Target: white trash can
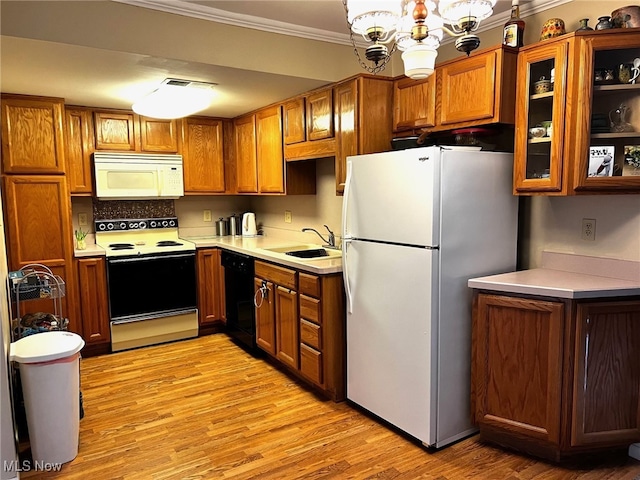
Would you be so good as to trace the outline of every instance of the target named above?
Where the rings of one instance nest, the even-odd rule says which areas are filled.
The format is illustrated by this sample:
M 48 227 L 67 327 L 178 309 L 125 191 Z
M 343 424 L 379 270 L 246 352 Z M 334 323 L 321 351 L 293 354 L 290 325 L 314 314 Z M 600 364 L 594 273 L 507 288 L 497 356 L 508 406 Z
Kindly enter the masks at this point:
M 10 344 L 10 360 L 20 363 L 19 368 L 33 460 L 41 464 L 59 464 L 69 462 L 77 456 L 79 436 L 79 352 L 85 343 L 79 335 L 64 331 L 51 331 L 30 335 Z

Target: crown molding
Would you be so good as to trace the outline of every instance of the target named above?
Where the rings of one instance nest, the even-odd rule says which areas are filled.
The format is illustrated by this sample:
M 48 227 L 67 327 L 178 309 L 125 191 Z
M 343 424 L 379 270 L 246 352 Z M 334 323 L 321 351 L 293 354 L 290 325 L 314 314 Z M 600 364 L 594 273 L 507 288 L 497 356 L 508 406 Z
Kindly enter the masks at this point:
M 344 45 L 352 45 L 345 18 L 345 34 L 287 23 L 255 16 L 231 12 L 181 0 L 111 0 L 115 2 L 156 10 L 224 24 L 313 40 Z M 521 18 L 525 18 L 558 6 L 575 1 L 576 0 L 533 0 L 520 8 Z M 479 33 L 503 26 L 510 16 L 510 10 L 490 17 L 481 23 L 476 33 Z M 455 41 L 455 37 L 445 36 L 441 43 L 446 44 Z M 366 47 L 367 43 L 354 36 L 357 46 Z
M 239 27 L 248 28 L 307 39 L 344 45 L 351 45 L 345 16 L 345 34 L 297 25 L 250 15 L 236 13 L 179 0 L 111 0 L 116 2 L 155 10 Z

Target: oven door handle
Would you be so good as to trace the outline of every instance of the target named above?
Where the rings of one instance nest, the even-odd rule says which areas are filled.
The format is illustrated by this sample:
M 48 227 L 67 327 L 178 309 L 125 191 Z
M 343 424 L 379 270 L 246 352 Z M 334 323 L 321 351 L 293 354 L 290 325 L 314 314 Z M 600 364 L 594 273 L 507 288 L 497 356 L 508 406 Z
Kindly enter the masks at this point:
M 119 258 L 108 258 L 107 261 L 112 264 L 119 263 L 127 263 L 134 262 L 155 260 L 162 259 L 169 259 L 195 257 L 195 252 L 188 252 L 190 253 L 183 254 L 152 256 L 143 255 L 135 257 Z

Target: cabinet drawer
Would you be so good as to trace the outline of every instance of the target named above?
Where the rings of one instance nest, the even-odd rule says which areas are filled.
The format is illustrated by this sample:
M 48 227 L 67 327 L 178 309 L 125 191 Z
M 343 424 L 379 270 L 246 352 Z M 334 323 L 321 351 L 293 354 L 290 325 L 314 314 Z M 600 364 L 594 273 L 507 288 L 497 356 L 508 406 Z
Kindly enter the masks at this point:
M 301 294 L 299 297 L 300 309 L 300 316 L 305 319 L 319 324 L 321 323 L 320 304 L 320 300 L 309 297 Z
M 321 349 L 321 328 L 320 326 L 307 321 L 301 318 L 300 323 L 300 341 L 319 350 Z
M 271 281 L 280 286 L 287 288 L 297 290 L 297 278 L 296 271 L 282 267 L 257 261 L 255 264 L 255 276 L 267 280 Z
M 313 275 L 305 273 L 299 272 L 299 289 L 300 293 L 301 293 L 315 297 L 320 297 L 320 277 Z
M 300 344 L 300 370 L 302 374 L 317 384 L 322 385 L 323 381 L 322 356 L 322 353 L 304 344 Z

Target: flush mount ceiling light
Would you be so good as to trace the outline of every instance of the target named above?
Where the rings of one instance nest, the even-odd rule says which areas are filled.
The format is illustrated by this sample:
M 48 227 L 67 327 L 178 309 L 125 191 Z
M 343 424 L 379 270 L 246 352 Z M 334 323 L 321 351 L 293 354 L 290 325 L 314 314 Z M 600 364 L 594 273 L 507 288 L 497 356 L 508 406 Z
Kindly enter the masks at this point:
M 343 0 L 353 46 L 362 67 L 371 73 L 377 73 L 383 70 L 396 48 L 403 51 L 402 57 L 405 67 L 405 76 L 416 79 L 426 78 L 434 72 L 436 55 L 444 32 L 457 38 L 455 44 L 457 49 L 468 54 L 480 45 L 479 37 L 472 33 L 477 30 L 481 20 L 488 18 L 492 13 L 497 0 L 418 0 Z M 372 65 L 368 64 L 360 57 L 353 34 L 361 35 L 369 45 L 365 48 L 365 57 Z
M 168 119 L 180 118 L 194 114 L 205 109 L 210 105 L 214 95 L 213 87 L 217 84 L 168 78 L 155 90 L 132 105 L 133 111 L 141 115 L 155 118 Z

